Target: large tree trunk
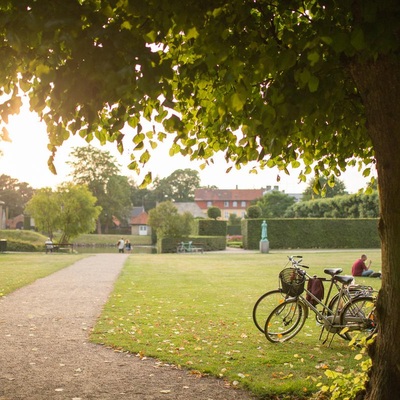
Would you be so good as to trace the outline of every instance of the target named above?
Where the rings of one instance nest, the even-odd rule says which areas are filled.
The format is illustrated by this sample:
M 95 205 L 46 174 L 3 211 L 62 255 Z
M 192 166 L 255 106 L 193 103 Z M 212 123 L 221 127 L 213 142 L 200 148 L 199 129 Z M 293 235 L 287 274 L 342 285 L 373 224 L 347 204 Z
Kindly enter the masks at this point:
M 392 400 L 400 397 L 400 74 L 400 63 L 392 60 L 380 58 L 376 62 L 364 63 L 356 63 L 352 65 L 351 72 L 358 88 L 365 107 L 368 131 L 374 147 L 377 164 L 379 192 L 381 206 L 379 228 L 382 250 L 382 288 L 379 293 L 377 306 L 378 314 L 379 330 L 377 340 L 371 348 L 370 353 L 373 363 L 370 379 L 367 389 L 365 399 L 372 400 Z

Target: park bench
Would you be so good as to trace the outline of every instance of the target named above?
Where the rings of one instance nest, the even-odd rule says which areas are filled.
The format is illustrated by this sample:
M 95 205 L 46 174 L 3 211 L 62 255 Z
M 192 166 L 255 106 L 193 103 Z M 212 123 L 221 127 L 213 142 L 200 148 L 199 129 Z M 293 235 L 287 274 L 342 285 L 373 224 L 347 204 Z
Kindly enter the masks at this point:
M 56 252 L 61 251 L 68 250 L 68 252 L 72 252 L 73 250 L 73 244 L 71 243 L 58 243 L 56 244 L 45 244 L 45 249 L 46 253 L 51 252 Z
M 187 242 L 182 242 L 178 243 L 177 248 L 177 253 L 188 253 L 199 252 L 203 253 L 203 248 L 201 245 L 195 244 L 191 241 Z

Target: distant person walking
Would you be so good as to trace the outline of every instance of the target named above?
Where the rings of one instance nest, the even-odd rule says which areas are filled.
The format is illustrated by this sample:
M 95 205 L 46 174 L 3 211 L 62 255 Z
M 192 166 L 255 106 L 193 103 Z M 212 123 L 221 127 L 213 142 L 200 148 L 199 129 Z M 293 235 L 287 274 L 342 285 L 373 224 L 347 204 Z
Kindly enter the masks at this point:
M 371 259 L 366 265 L 367 256 L 363 253 L 360 258 L 353 263 L 352 268 L 352 275 L 354 276 L 371 277 L 380 277 L 381 273 L 374 273 L 374 272 L 371 268 L 370 270 L 371 262 L 372 264 Z
M 124 253 L 125 242 L 123 238 L 122 238 L 117 242 L 118 252 L 120 253 Z
M 125 242 L 125 250 L 127 251 L 131 251 L 132 247 L 130 242 L 131 241 L 127 240 Z

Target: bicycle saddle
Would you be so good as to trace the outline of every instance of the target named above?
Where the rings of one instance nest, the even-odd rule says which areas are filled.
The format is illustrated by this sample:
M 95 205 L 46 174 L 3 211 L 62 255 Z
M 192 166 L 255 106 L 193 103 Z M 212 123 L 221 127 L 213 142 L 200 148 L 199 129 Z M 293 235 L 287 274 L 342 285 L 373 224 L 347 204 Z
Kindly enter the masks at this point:
M 347 285 L 353 282 L 354 278 L 353 276 L 345 275 L 338 275 L 334 277 L 335 280 L 343 284 L 345 284 Z
M 330 268 L 328 269 L 324 269 L 324 273 L 331 275 L 332 277 L 336 275 L 337 275 L 343 271 L 341 268 Z

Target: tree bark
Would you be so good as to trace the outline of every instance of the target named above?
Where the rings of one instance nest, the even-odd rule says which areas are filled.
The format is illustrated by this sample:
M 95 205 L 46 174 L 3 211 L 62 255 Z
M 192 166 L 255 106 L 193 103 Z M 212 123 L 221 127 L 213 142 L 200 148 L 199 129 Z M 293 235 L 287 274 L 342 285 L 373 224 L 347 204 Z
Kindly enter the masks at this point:
M 356 62 L 351 65 L 350 71 L 360 93 L 365 109 L 368 132 L 373 144 L 377 164 L 379 195 L 380 193 L 380 212 L 379 231 L 381 239 L 382 255 L 382 287 L 378 295 L 377 310 L 379 328 L 377 338 L 370 350 L 373 365 L 366 391 L 365 399 L 372 400 L 392 400 L 400 395 L 400 120 L 400 62 L 385 58 L 380 58 L 374 62 Z
M 102 234 L 101 222 L 100 217 L 101 216 L 99 216 L 96 222 L 97 235 L 98 234 Z

